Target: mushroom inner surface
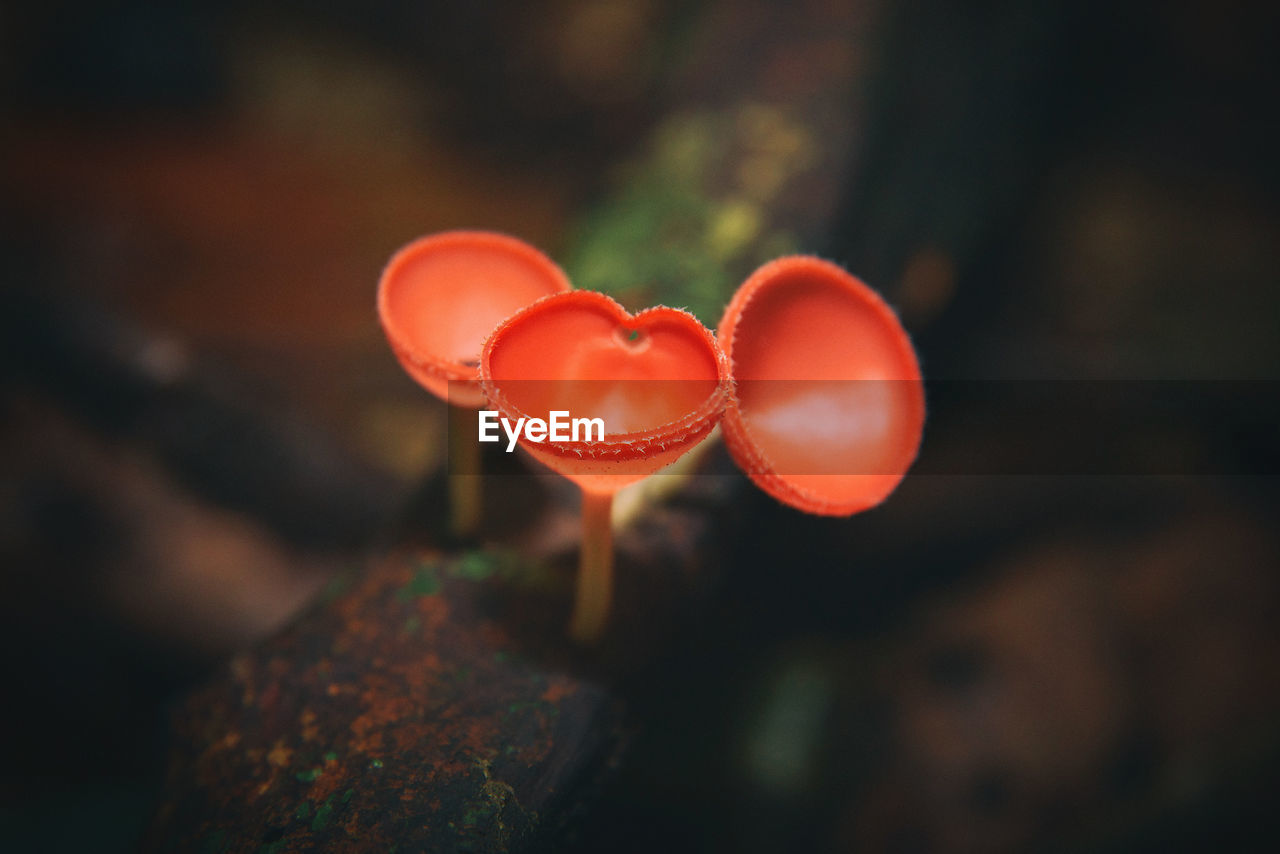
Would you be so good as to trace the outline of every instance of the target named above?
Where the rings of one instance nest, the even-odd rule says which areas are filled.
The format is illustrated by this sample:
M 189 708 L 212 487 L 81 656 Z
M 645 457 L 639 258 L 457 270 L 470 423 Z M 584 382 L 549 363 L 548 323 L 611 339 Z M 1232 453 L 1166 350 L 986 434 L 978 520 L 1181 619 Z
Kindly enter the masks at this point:
M 400 260 L 388 297 L 397 328 L 409 344 L 438 358 L 462 364 L 475 364 L 485 339 L 501 321 L 537 299 L 565 288 L 545 267 L 523 253 L 501 250 L 501 243 L 450 241 Z
M 607 436 L 651 431 L 676 422 L 703 407 L 718 388 L 718 363 L 707 340 L 683 318 L 655 310 L 622 323 L 616 306 L 588 297 L 586 292 L 576 292 L 552 306 L 541 305 L 533 309 L 537 316 L 507 329 L 490 357 L 490 373 L 500 383 L 505 400 L 519 413 L 544 418 L 553 410 L 569 411 L 572 417 L 602 418 Z
M 733 330 L 732 351 L 741 419 L 771 473 L 781 476 L 794 486 L 836 501 L 854 500 L 868 492 L 870 475 L 896 480 L 915 456 L 923 414 L 918 368 L 910 346 L 891 312 L 876 299 L 806 270 L 785 272 L 763 285 L 745 307 Z

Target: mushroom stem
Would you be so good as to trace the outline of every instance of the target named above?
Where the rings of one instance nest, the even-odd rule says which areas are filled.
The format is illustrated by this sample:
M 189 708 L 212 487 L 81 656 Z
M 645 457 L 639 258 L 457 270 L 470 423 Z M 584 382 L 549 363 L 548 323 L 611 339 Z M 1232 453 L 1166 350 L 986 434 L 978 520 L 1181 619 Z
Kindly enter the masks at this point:
M 448 431 L 448 478 L 450 525 L 450 532 L 457 538 L 469 538 L 477 532 L 481 516 L 482 500 L 482 481 L 480 475 L 481 462 L 480 449 L 476 436 L 476 422 L 474 409 L 450 405 Z
M 584 644 L 596 642 L 603 632 L 611 605 L 613 579 L 612 516 L 613 493 L 583 490 L 583 532 L 579 572 L 576 585 L 574 608 L 569 627 L 569 635 L 576 641 Z

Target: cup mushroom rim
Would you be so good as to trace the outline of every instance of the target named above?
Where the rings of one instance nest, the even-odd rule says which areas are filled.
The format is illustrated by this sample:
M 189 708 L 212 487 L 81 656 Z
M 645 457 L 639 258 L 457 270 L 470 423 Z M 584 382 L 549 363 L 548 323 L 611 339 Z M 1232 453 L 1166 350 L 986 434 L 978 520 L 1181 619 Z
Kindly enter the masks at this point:
M 479 377 L 478 366 L 436 354 L 422 351 L 407 342 L 408 335 L 401 328 L 390 303 L 394 273 L 413 256 L 427 249 L 445 248 L 461 244 L 480 245 L 498 249 L 512 256 L 526 259 L 549 274 L 548 279 L 558 288 L 549 295 L 571 291 L 572 286 L 566 274 L 552 259 L 536 247 L 517 237 L 503 232 L 475 229 L 452 229 L 423 235 L 401 246 L 385 264 L 380 275 L 377 293 L 377 309 L 380 322 L 397 357 L 416 368 L 448 382 L 464 382 L 470 385 L 477 385 Z M 500 325 L 502 318 L 494 326 Z
M 539 450 L 567 458 L 621 461 L 639 459 L 702 439 L 718 423 L 731 394 L 732 380 L 725 355 L 713 333 L 692 314 L 682 309 L 666 306 L 653 306 L 633 314 L 612 297 L 595 291 L 575 290 L 541 297 L 498 324 L 485 343 L 479 364 L 481 388 L 490 404 L 507 419 L 530 416 L 510 401 L 500 388 L 500 381 L 492 376 L 491 365 L 492 353 L 513 326 L 540 311 L 545 311 L 551 303 L 570 299 L 580 302 L 593 302 L 628 325 L 639 325 L 658 316 L 673 316 L 690 325 L 706 345 L 716 367 L 715 387 L 699 406 L 679 418 L 644 430 L 607 434 L 603 440 L 588 442 L 560 442 L 549 439 L 539 445 Z
M 846 516 L 875 507 L 888 497 L 905 476 L 912 461 L 907 462 L 902 472 L 868 473 L 864 477 L 885 478 L 887 489 L 874 500 L 836 500 L 800 486 L 781 473 L 754 434 L 744 415 L 736 381 L 737 374 L 733 356 L 741 319 L 760 294 L 787 273 L 819 273 L 872 311 L 884 325 L 900 333 L 894 336 L 895 354 L 915 374 L 902 380 L 919 382 L 921 378 L 919 363 L 908 334 L 891 308 L 881 295 L 856 276 L 834 262 L 812 255 L 790 255 L 775 259 L 756 269 L 734 294 L 717 327 L 717 335 L 736 382 L 730 389 L 723 420 L 726 439 L 735 458 L 751 479 L 766 492 L 791 506 L 816 515 Z M 921 395 L 920 430 L 923 431 L 923 399 Z M 838 478 L 852 475 L 834 474 Z

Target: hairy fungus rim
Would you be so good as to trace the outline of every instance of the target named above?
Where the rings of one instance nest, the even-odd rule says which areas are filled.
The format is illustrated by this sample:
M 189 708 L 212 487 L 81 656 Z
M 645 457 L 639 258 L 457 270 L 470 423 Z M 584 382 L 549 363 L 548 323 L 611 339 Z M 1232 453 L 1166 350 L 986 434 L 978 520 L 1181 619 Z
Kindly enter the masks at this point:
M 512 404 L 500 388 L 502 381 L 492 376 L 492 354 L 514 326 L 535 321 L 537 316 L 571 301 L 587 307 L 603 309 L 616 319 L 619 330 L 643 332 L 661 318 L 672 318 L 699 337 L 716 365 L 715 388 L 699 406 L 680 418 L 642 431 L 606 434 L 604 440 L 589 442 L 556 442 L 549 439 L 539 445 L 539 449 L 567 459 L 614 460 L 620 462 L 640 460 L 679 445 L 700 440 L 707 435 L 719 420 L 728 402 L 732 383 L 728 360 L 714 334 L 689 312 L 665 306 L 656 306 L 631 314 L 613 298 L 599 292 L 577 290 L 542 297 L 499 324 L 486 342 L 480 360 L 481 387 L 487 400 L 507 419 L 530 416 Z
M 543 274 L 551 289 L 547 295 L 572 291 L 572 285 L 563 270 L 543 252 L 525 241 L 504 233 L 481 230 L 457 229 L 424 235 L 403 246 L 392 255 L 380 275 L 377 294 L 377 308 L 380 322 L 395 354 L 404 363 L 446 382 L 479 383 L 479 365 L 424 351 L 411 342 L 392 304 L 392 292 L 398 282 L 397 276 L 405 266 L 425 253 L 459 246 L 492 250 L 498 254 L 521 259 Z
M 894 348 L 891 358 L 909 374 L 901 379 L 918 384 L 918 392 L 913 394 L 907 419 L 914 432 L 914 449 L 900 472 L 869 474 L 835 474 L 830 476 L 868 478 L 867 483 L 877 482 L 878 487 L 855 499 L 837 500 L 801 486 L 779 472 L 763 446 L 753 434 L 743 415 L 742 403 L 735 386 L 731 388 L 723 420 L 726 443 L 734 460 L 759 487 L 779 501 L 812 514 L 834 516 L 847 516 L 872 508 L 883 502 L 901 482 L 917 455 L 922 437 L 925 411 L 921 371 L 916 353 L 896 314 L 878 293 L 839 265 L 812 255 L 792 255 L 773 260 L 754 271 L 734 294 L 717 328 L 717 335 L 734 376 L 738 375 L 734 352 L 741 321 L 762 291 L 785 282 L 788 277 L 819 277 L 850 296 L 862 307 L 871 310 L 881 327 L 889 332 Z

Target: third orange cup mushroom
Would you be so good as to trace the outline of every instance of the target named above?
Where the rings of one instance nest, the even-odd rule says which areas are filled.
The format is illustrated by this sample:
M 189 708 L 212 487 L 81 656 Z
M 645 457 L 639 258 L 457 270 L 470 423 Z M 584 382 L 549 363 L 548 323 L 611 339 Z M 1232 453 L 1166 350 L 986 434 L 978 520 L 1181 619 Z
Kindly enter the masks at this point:
M 717 335 L 729 361 L 736 387 L 723 419 L 726 442 L 737 464 L 763 489 L 777 499 L 809 513 L 846 517 L 879 504 L 895 489 L 914 460 L 921 441 L 925 410 L 920 368 L 909 338 L 891 308 L 865 284 L 832 262 L 809 256 L 792 256 L 772 261 L 755 271 L 736 292 L 719 325 Z

